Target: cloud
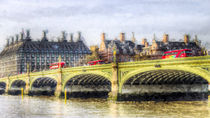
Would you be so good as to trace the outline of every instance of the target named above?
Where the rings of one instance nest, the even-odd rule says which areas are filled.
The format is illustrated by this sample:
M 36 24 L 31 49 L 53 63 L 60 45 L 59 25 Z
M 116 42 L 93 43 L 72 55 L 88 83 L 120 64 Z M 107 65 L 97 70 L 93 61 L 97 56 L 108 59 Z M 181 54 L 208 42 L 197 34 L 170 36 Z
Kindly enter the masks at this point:
M 82 31 L 86 41 L 90 46 L 93 42 L 99 45 L 101 32 L 106 32 L 109 38 L 117 38 L 120 32 L 126 32 L 129 39 L 131 32 L 135 32 L 137 39 L 145 37 L 151 40 L 154 32 L 160 39 L 163 33 L 170 33 L 172 38 L 180 39 L 184 33 L 196 34 L 201 37 L 203 41 L 207 41 L 210 36 L 210 11 L 208 10 L 210 6 L 210 1 L 206 0 L 198 1 L 200 0 L 128 0 L 59 0 L 30 0 L 30 2 L 26 0 L 0 0 L 0 32 L 1 44 L 5 44 L 5 38 L 20 32 L 22 28 L 31 28 L 32 37 L 36 39 L 41 37 L 41 31 L 45 29 L 49 29 L 49 37 L 55 37 L 60 36 L 60 31 L 65 30 L 69 32 L 75 32 L 79 30 Z

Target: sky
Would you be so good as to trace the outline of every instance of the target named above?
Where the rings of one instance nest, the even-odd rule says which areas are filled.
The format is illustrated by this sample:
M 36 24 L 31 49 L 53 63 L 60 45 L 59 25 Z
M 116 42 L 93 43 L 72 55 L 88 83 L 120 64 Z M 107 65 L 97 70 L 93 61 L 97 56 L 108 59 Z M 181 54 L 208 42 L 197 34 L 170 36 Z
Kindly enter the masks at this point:
M 87 45 L 99 45 L 101 40 L 101 33 L 105 31 L 107 39 L 112 39 L 119 38 L 119 34 L 122 32 L 126 33 L 126 39 L 130 41 L 133 31 L 138 44 L 140 44 L 142 38 L 146 38 L 150 43 L 152 40 L 155 33 L 156 40 L 162 40 L 163 34 L 165 33 L 169 34 L 169 40 L 178 40 L 183 39 L 183 34 L 190 34 L 192 38 L 197 35 L 199 40 L 201 40 L 204 46 L 209 46 L 210 38 L 210 0 L 0 0 L 0 48 L 1 50 L 6 43 L 6 39 L 20 33 L 24 29 L 30 29 L 32 39 L 35 40 L 42 38 L 42 30 L 48 30 L 47 38 L 56 40 L 57 38 L 61 36 L 61 31 L 65 31 L 68 33 L 74 33 L 74 37 L 76 37 L 77 32 L 81 31 Z

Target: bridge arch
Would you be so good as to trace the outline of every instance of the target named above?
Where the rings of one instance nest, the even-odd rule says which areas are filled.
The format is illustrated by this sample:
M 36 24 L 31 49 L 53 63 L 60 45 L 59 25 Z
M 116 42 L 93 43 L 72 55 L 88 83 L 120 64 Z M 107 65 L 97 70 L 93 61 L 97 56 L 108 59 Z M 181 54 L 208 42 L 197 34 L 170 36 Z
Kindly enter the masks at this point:
M 119 87 L 121 88 L 124 83 L 130 78 L 135 75 L 141 73 L 148 71 L 161 70 L 172 70 L 183 71 L 195 74 L 200 76 L 206 80 L 210 83 L 210 73 L 207 71 L 203 69 L 195 67 L 187 67 L 181 66 L 178 66 L 174 67 L 167 67 L 155 68 L 147 67 L 138 69 L 130 72 L 123 77 L 122 77 Z
M 108 97 L 108 94 L 111 90 L 111 84 L 110 79 L 106 76 L 101 75 L 97 74 L 90 73 L 86 73 L 84 74 L 79 74 L 75 75 L 72 77 L 66 80 L 64 84 L 63 89 L 66 89 L 68 94 L 70 94 L 67 96 L 74 97 Z
M 57 81 L 53 78 L 47 77 L 41 77 L 34 79 L 31 83 L 30 87 L 30 91 L 29 94 L 32 95 L 36 94 L 37 95 L 41 95 L 39 94 L 44 95 L 54 95 L 55 90 L 57 85 Z
M 8 93 L 14 95 L 21 94 L 21 88 L 25 89 L 26 85 L 26 82 L 23 80 L 13 80 L 10 85 L 9 88 L 9 89 Z
M 25 88 L 26 82 L 23 80 L 16 80 L 12 81 L 12 82 L 9 88 L 11 89 L 14 88 Z
M 197 93 L 195 94 L 206 93 L 201 95 L 203 96 L 204 94 L 206 98 L 206 94 L 208 91 L 209 73 L 206 71 L 200 68 L 178 67 L 165 67 L 163 68 L 145 68 L 139 69 L 129 73 L 124 77 L 123 77 L 119 87 L 119 92 L 122 96 L 126 94 L 126 96 L 135 94 L 136 95 L 142 95 L 154 93 L 155 94 L 163 94 L 161 93 L 168 94 L 178 94 L 180 93 L 184 95 L 187 93 Z

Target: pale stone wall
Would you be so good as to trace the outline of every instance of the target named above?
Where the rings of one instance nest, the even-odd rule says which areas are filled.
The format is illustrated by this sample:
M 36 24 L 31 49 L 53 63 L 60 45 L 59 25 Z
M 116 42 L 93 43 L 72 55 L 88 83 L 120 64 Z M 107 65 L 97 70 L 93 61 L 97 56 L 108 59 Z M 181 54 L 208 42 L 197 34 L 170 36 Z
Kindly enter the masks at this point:
M 190 85 L 182 84 L 184 85 L 179 84 L 181 85 L 134 85 L 130 86 L 128 85 L 124 85 L 122 89 L 122 94 L 137 94 L 154 93 L 184 93 L 197 92 L 199 93 L 204 92 L 208 92 L 208 85 L 206 84 L 194 84 Z

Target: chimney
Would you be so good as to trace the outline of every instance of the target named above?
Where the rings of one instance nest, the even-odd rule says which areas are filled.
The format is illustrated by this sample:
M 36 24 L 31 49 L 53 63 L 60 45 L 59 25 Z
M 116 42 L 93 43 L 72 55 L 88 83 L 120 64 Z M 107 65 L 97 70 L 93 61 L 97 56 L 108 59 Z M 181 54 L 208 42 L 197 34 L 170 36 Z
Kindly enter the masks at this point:
M 24 33 L 22 31 L 20 34 L 20 40 L 23 41 L 24 39 Z
M 47 35 L 48 31 L 47 30 L 43 30 L 43 36 L 42 41 L 49 41 L 47 39 Z
M 105 33 L 102 33 L 101 38 L 102 41 L 105 41 Z
M 185 44 L 189 43 L 189 35 L 185 34 L 184 36 L 184 40 Z
M 142 43 L 140 44 L 145 45 L 147 43 L 147 39 L 145 38 L 143 38 L 142 41 Z
M 9 37 L 7 40 L 7 45 L 5 46 L 9 46 Z
M 62 41 L 66 41 L 66 32 L 64 31 L 62 31 L 62 39 L 61 37 Z
M 78 32 L 78 37 L 77 41 L 81 41 L 81 32 Z
M 18 33 L 17 35 L 16 33 L 16 41 L 14 42 L 18 43 L 19 37 Z
M 120 33 L 120 41 L 123 42 L 125 41 L 125 33 Z
M 134 32 L 132 32 L 132 42 L 135 43 L 136 41 Z
M 30 30 L 27 30 L 26 33 L 26 38 L 30 38 Z
M 30 30 L 27 30 L 26 33 L 26 41 L 31 41 L 30 34 Z
M 11 44 L 14 44 L 14 37 L 11 37 L 12 41 Z
M 168 43 L 169 38 L 168 34 L 164 34 L 163 39 L 163 43 Z
M 145 42 L 145 46 L 146 48 L 150 45 L 149 44 L 148 42 Z
M 70 33 L 70 42 L 73 42 L 73 33 Z

